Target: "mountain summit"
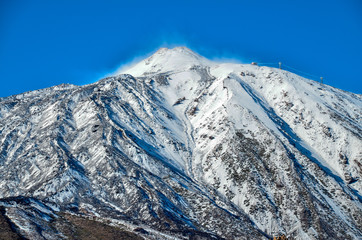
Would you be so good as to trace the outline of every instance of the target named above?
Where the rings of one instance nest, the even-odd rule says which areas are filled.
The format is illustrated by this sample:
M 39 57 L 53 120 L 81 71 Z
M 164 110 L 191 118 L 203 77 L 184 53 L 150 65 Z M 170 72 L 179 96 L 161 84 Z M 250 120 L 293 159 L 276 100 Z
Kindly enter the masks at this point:
M 201 56 L 189 49 L 185 47 L 176 47 L 172 49 L 165 48 L 161 48 L 151 56 L 140 62 L 129 69 L 121 72 L 130 74 L 134 76 L 138 76 L 147 73 L 154 73 L 171 71 L 180 70 L 185 70 L 193 66 L 206 66 L 214 64 L 207 59 Z
M 170 49 L 162 48 L 153 55 L 119 74 L 85 86 L 62 85 L 0 99 L 0 227 L 7 236 L 35 239 L 90 238 L 153 239 L 265 239 L 284 236 L 290 239 L 360 239 L 362 235 L 361 175 L 362 171 L 362 96 L 337 89 L 299 76 L 284 70 L 247 64 L 221 63 L 213 62 L 184 47 Z

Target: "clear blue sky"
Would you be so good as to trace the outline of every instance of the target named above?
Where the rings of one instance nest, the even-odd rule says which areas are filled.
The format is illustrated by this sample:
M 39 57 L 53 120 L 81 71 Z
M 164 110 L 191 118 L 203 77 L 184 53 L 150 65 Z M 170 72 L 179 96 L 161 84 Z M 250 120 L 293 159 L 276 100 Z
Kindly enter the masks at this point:
M 94 82 L 105 75 L 114 71 L 121 65 L 148 54 L 162 46 L 184 45 L 209 58 L 227 58 L 238 59 L 242 62 L 282 62 L 297 69 L 318 76 L 324 76 L 326 83 L 338 88 L 362 94 L 362 0 L 286 0 L 192 1 L 99 1 L 63 0 L 59 1 L 15 0 L 0 0 L 0 97 L 51 86 L 63 83 L 71 83 L 80 85 Z

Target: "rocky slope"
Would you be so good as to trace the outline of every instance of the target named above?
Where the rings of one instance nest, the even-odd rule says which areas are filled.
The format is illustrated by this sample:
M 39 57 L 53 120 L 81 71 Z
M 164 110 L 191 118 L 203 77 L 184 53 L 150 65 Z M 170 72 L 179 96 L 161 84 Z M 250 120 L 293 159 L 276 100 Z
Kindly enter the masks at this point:
M 85 86 L 63 85 L 0 99 L 0 192 L 2 215 L 9 223 L 13 232 L 19 236 L 49 239 L 69 238 L 67 231 L 74 222 L 64 217 L 91 219 L 146 239 L 263 239 L 284 235 L 291 239 L 358 239 L 362 237 L 361 173 L 362 169 L 362 96 L 308 80 L 286 71 L 267 67 L 212 62 L 184 47 L 170 49 L 162 49 L 124 72 Z

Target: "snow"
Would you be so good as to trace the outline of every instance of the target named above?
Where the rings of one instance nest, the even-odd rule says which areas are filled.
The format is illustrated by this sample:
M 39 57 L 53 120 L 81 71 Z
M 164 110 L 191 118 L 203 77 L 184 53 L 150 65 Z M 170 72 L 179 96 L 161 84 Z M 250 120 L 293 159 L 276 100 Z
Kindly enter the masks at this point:
M 117 74 L 130 74 L 134 76 L 140 76 L 144 74 L 152 74 L 160 72 L 165 72 L 179 70 L 177 71 L 182 71 L 190 68 L 195 65 L 206 65 L 213 64 L 212 62 L 205 58 L 184 47 L 177 47 L 172 49 L 164 48 L 159 49 L 155 54 L 128 69 L 122 70 L 123 71 Z

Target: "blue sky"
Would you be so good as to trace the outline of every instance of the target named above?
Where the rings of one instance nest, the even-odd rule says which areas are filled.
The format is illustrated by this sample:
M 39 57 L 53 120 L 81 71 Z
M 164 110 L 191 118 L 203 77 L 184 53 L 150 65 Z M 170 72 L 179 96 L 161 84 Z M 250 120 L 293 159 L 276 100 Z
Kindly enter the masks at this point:
M 285 1 L 281 0 L 235 1 L 155 1 L 76 1 L 0 0 L 0 97 L 51 86 L 63 83 L 70 83 L 80 85 L 94 82 L 109 73 L 113 72 L 120 66 L 141 57 L 146 56 L 162 46 L 170 47 L 184 45 L 204 56 L 213 59 L 236 59 L 242 62 L 280 62 L 312 75 L 325 77 L 325 83 L 341 89 L 362 94 L 362 0 L 323 0 Z

